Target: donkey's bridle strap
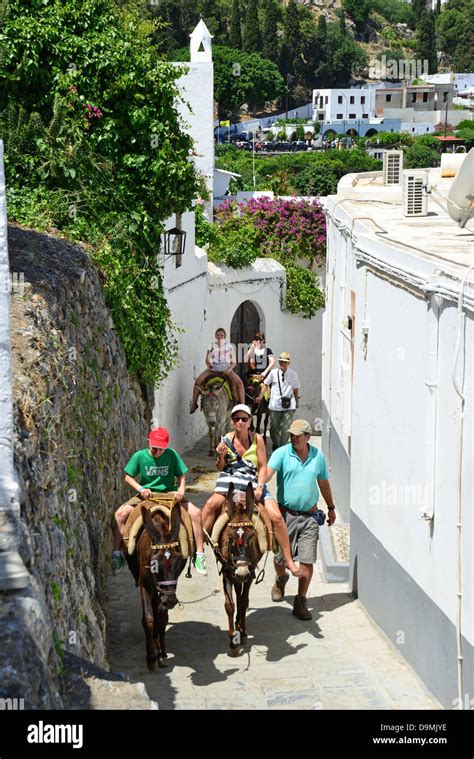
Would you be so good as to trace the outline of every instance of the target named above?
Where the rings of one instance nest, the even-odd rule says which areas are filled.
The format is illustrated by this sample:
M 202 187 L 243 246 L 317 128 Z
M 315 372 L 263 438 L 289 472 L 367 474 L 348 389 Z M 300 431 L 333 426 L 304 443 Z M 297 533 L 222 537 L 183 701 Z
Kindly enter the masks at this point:
M 234 527 L 232 528 L 239 527 L 252 527 L 254 526 L 253 522 L 247 521 L 249 522 L 237 522 L 239 523 L 233 522 L 229 522 L 226 527 Z
M 173 548 L 179 545 L 179 541 L 176 542 L 164 544 L 155 544 L 151 545 L 151 549 L 156 550 L 162 550 L 166 549 Z

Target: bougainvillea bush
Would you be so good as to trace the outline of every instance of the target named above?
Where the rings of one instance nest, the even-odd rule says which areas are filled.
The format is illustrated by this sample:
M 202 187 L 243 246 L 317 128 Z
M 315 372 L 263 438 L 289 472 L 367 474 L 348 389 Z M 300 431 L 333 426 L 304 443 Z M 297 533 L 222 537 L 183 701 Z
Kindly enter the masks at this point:
M 286 306 L 291 313 L 300 313 L 307 318 L 312 317 L 324 304 L 324 293 L 319 289 L 316 269 L 324 265 L 326 246 L 326 231 L 325 218 L 320 204 L 317 200 L 287 199 L 262 197 L 244 202 L 226 201 L 217 208 L 212 234 L 206 236 L 210 260 L 223 263 L 236 268 L 248 266 L 258 257 L 272 257 L 285 266 L 287 273 Z M 200 239 L 199 230 L 202 225 L 198 223 L 198 244 Z

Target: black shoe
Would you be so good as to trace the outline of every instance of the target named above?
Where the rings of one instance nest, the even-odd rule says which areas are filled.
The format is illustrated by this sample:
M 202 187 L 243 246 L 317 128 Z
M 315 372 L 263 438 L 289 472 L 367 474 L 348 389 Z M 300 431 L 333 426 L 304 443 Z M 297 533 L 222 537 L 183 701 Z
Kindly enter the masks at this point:
M 308 609 L 306 603 L 307 600 L 306 597 L 297 595 L 295 596 L 292 614 L 301 620 L 307 621 L 312 619 L 312 614 Z

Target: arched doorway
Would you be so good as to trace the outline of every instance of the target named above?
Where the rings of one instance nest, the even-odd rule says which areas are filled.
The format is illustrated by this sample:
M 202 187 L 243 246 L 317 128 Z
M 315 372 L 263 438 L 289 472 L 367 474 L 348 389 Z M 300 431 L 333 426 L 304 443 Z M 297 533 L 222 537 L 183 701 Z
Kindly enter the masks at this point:
M 244 356 L 257 331 L 262 328 L 262 319 L 259 311 L 256 305 L 251 301 L 247 300 L 240 304 L 233 317 L 231 324 L 231 332 L 230 339 L 235 348 L 237 360 L 237 365 L 235 371 L 242 377 L 245 370 Z

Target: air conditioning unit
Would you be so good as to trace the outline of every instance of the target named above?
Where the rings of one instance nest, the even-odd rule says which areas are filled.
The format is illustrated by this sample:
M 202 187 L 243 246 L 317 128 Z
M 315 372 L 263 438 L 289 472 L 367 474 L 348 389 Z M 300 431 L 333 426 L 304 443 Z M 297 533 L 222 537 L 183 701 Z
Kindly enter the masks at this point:
M 427 216 L 427 203 L 428 197 L 426 191 L 428 180 L 428 176 L 426 171 L 414 170 L 404 170 L 402 177 L 402 211 L 405 216 Z
M 403 151 L 391 150 L 387 150 L 383 152 L 383 185 L 389 185 L 400 184 L 402 175 L 403 165 Z

